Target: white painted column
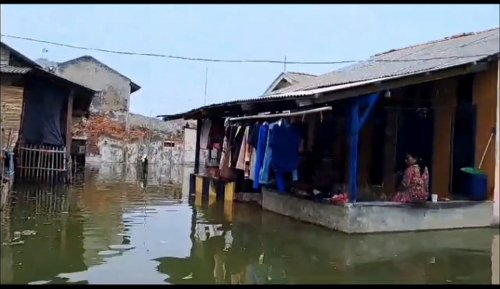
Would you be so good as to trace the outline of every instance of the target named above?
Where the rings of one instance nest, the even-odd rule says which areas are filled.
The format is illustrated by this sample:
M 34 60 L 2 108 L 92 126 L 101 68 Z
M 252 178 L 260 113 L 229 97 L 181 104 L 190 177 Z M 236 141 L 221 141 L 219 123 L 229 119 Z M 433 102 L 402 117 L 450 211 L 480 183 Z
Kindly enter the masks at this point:
M 499 153 L 500 139 L 500 59 L 498 60 L 497 75 L 497 98 L 496 121 L 495 154 L 495 173 L 494 196 L 494 204 L 493 209 L 494 207 L 493 218 L 493 224 L 498 225 L 500 222 L 500 205 L 499 207 L 500 201 L 500 197 L 499 193 L 500 187 L 500 175 L 499 168 L 500 164 L 499 159 L 500 151 Z

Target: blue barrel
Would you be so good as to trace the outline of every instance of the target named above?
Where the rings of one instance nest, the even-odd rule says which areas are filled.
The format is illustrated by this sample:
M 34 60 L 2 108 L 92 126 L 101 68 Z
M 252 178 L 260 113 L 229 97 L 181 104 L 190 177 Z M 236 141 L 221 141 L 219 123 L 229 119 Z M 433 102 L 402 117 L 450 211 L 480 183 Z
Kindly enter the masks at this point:
M 469 180 L 470 195 L 469 195 L 471 200 L 480 201 L 488 200 L 487 199 L 487 176 L 483 174 L 478 174 L 476 175 L 470 175 Z
M 467 177 L 466 178 L 466 186 L 468 194 L 470 200 L 478 201 L 482 201 L 487 200 L 487 176 L 482 172 L 478 170 L 471 168 L 465 168 L 461 170 L 466 172 Z

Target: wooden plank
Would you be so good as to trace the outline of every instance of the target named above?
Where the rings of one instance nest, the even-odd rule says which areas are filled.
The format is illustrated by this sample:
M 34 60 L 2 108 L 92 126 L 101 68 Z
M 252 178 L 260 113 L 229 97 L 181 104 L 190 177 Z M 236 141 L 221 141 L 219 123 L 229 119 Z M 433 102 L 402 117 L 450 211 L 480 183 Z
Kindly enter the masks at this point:
M 36 154 L 37 156 L 37 165 L 38 163 L 36 170 L 36 179 L 40 179 L 41 177 L 41 170 L 42 160 L 43 150 L 40 149 Z M 43 146 L 38 146 L 41 148 L 43 148 Z
M 38 170 L 43 171 L 49 171 L 47 170 L 56 171 L 64 172 L 67 170 L 63 169 L 55 169 L 45 168 L 41 168 Z M 39 168 L 37 167 L 19 167 L 25 169 L 30 169 L 34 171 L 38 169 Z
M 9 144 L 6 139 L 7 135 L 5 133 L 1 136 L 3 145 L 9 149 L 13 149 L 16 142 L 17 142 L 20 128 L 21 126 L 21 122 L 23 103 L 23 88 L 19 87 L 10 86 L 2 85 L 0 91 L 0 105 L 2 108 L 2 124 L 5 131 L 12 130 L 12 139 Z
M 18 150 L 19 156 L 19 161 L 17 165 L 18 171 L 21 178 L 25 177 L 24 176 L 24 170 L 20 169 L 20 166 L 24 164 L 24 160 L 25 152 L 22 147 L 21 145 Z
M 27 151 L 28 157 L 27 161 L 26 166 L 31 166 L 32 153 L 33 153 L 32 151 L 28 151 L 28 153 Z M 31 169 L 28 169 L 27 172 L 27 177 L 30 178 L 32 174 L 31 173 Z M 27 143 L 26 147 L 29 148 L 32 146 L 28 144 Z
M 50 167 L 50 172 L 49 177 L 50 175 L 50 180 L 52 183 L 54 176 L 54 155 L 52 152 L 50 155 L 49 164 L 50 162 L 49 169 Z M 54 148 L 52 147 L 49 149 L 51 150 Z
M 47 159 L 49 155 L 49 153 L 47 153 L 48 146 L 44 146 L 43 158 L 42 167 L 47 169 L 43 171 L 43 178 L 41 178 L 45 181 L 47 181 L 48 177 L 48 168 L 49 169 L 47 165 Z
M 54 153 L 61 153 L 59 154 L 65 153 L 65 151 L 61 151 L 61 149 L 57 148 L 50 148 L 46 150 L 39 148 L 34 148 L 28 147 L 30 148 L 23 148 L 23 150 L 30 151 L 38 152 L 43 151 Z
M 201 136 L 202 120 L 198 118 L 197 123 L 196 140 L 195 151 L 195 155 L 194 172 L 195 174 L 199 173 L 200 159 L 200 148 Z
M 494 196 L 495 164 L 495 143 L 490 143 L 488 149 L 486 150 L 491 134 L 495 132 L 495 127 L 497 124 L 496 116 L 497 100 L 497 64 L 495 63 L 489 70 L 479 74 L 474 78 L 473 101 L 477 108 L 477 112 L 475 148 L 475 165 L 478 166 L 482 158 L 485 151 L 486 151 L 486 156 L 482 165 L 481 169 L 487 176 L 488 199 L 492 200 Z
M 66 140 L 65 144 L 66 148 L 66 161 L 67 159 L 69 166 L 68 164 L 67 171 L 68 169 L 67 177 L 69 182 L 71 182 L 71 154 L 72 132 L 72 120 L 73 108 L 74 94 L 74 90 L 72 89 L 68 98 L 67 112 L 66 117 Z

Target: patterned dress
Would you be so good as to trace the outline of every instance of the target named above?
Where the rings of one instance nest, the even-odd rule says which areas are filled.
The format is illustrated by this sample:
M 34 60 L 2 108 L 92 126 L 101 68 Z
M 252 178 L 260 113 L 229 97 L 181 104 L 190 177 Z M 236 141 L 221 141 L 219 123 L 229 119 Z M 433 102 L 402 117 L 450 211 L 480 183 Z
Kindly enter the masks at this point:
M 394 202 L 401 202 L 405 203 L 422 201 L 426 201 L 428 197 L 429 193 L 429 173 L 427 167 L 426 167 L 422 175 L 420 172 L 420 168 L 418 164 L 413 164 L 406 168 L 402 182 L 402 190 L 395 195 L 393 199 Z

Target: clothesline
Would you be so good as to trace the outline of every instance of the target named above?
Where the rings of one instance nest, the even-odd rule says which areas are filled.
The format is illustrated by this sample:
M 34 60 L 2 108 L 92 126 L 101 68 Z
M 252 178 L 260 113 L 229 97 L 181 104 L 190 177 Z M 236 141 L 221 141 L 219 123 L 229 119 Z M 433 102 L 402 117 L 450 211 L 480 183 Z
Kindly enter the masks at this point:
M 303 115 L 321 112 L 326 111 L 331 111 L 333 107 L 329 106 L 325 107 L 317 108 L 308 110 L 293 112 L 284 113 L 270 114 L 265 114 L 248 116 L 238 117 L 228 118 L 227 117 L 226 122 L 231 122 L 244 120 L 253 119 L 265 119 L 272 118 L 287 117 Z

